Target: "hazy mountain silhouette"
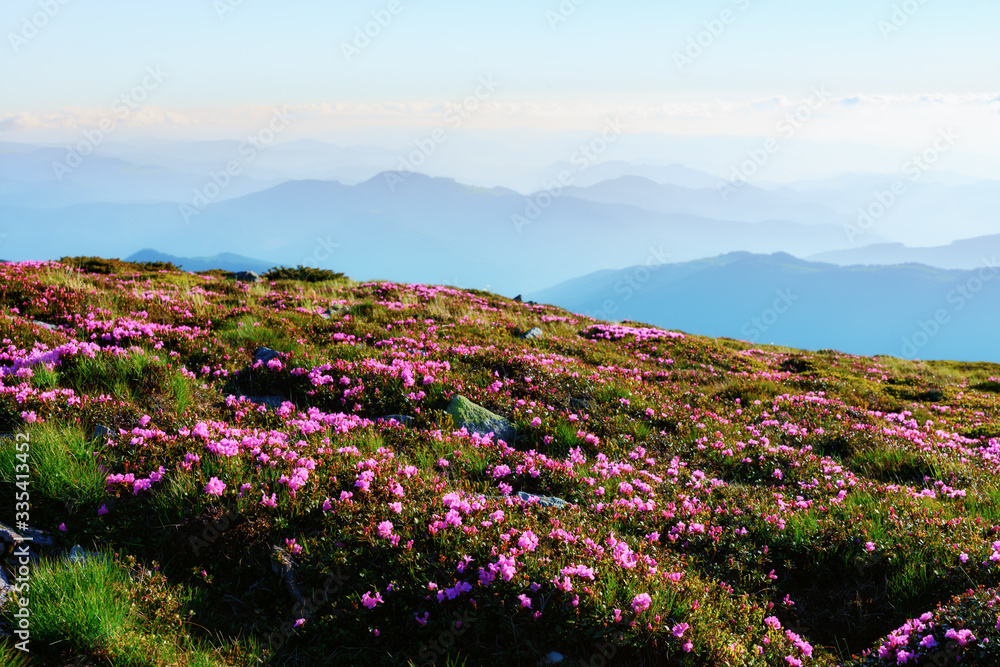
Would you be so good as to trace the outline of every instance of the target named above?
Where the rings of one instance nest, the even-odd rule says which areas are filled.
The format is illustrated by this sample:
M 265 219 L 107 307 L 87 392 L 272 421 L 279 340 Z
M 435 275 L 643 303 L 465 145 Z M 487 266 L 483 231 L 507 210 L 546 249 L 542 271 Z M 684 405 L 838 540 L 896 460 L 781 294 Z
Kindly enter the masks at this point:
M 1000 361 L 1000 350 L 995 333 L 1000 323 L 1000 261 L 991 256 L 992 267 L 974 271 L 943 270 L 915 264 L 895 266 L 845 267 L 799 260 L 786 254 L 759 255 L 735 253 L 715 258 L 651 268 L 640 265 L 623 270 L 596 272 L 532 294 L 530 298 L 596 317 L 635 320 L 694 333 L 811 349 L 834 348 L 857 354 L 883 354 L 908 357 Z

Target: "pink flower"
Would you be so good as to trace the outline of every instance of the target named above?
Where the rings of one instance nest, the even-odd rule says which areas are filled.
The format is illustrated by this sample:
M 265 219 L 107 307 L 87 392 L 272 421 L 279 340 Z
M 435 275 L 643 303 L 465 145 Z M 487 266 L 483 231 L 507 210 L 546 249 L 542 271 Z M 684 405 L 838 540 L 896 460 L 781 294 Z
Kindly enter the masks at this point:
M 771 616 L 764 619 L 764 623 L 770 628 L 774 630 L 780 630 L 782 626 L 779 620 L 775 616 Z
M 536 417 L 531 420 L 531 426 L 536 427 L 540 426 L 541 424 L 541 419 L 537 417 Z
M 63 532 L 67 532 L 67 528 L 65 523 L 61 523 L 59 526 L 59 530 Z M 1000 625 L 1000 619 L 998 619 L 998 625 Z
M 295 621 L 295 622 L 293 626 L 295 628 L 299 627 L 305 623 L 305 619 L 304 618 L 300 618 Z
M 683 623 L 676 625 L 672 628 L 672 632 L 675 637 L 681 638 L 685 632 L 690 626 L 686 623 Z
M 640 614 L 651 606 L 651 597 L 645 593 L 640 593 L 634 597 L 631 605 L 636 614 Z
M 384 521 L 378 524 L 378 533 L 380 537 L 387 539 L 392 536 L 393 526 L 392 522 L 388 521 Z
M 223 483 L 216 477 L 212 477 L 209 482 L 205 487 L 206 494 L 217 496 L 221 496 L 227 485 Z
M 292 554 L 298 554 L 302 552 L 302 546 L 297 544 L 295 538 L 289 539 L 285 538 L 286 546 Z
M 524 594 L 521 594 L 517 597 L 520 601 L 522 607 L 530 609 L 532 604 L 531 598 Z
M 799 660 L 790 655 L 785 657 L 786 662 L 792 667 L 801 667 L 803 663 Z
M 384 602 L 380 593 L 376 593 L 373 598 L 370 591 L 363 594 L 362 601 L 365 607 L 372 609 L 379 604 Z
M 106 505 L 102 504 L 102 506 L 98 509 L 97 514 L 98 516 L 102 516 L 108 513 L 109 512 L 106 507 Z
M 531 530 L 526 530 L 520 535 L 518 542 L 518 546 L 526 551 L 533 552 L 537 547 L 539 542 L 537 537 Z

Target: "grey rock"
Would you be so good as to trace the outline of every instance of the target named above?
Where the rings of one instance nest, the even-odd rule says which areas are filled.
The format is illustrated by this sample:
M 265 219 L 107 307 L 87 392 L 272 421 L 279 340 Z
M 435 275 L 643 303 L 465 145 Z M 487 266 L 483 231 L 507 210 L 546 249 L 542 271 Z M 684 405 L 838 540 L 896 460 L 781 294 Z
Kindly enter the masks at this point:
M 250 271 L 242 271 L 234 274 L 235 280 L 239 282 L 252 283 L 257 283 L 262 281 L 262 279 L 256 272 Z
M 569 402 L 571 408 L 578 410 L 590 410 L 590 400 L 585 398 L 570 397 Z
M 243 396 L 247 401 L 269 408 L 278 408 L 287 400 L 285 397 L 272 395 L 273 396 Z
M 280 358 L 281 354 L 275 350 L 265 347 L 261 347 L 256 350 L 254 356 L 255 362 L 258 361 L 265 364 L 274 359 Z
M 376 419 L 376 423 L 388 423 L 393 420 L 403 426 L 408 426 L 413 421 L 413 417 L 402 415 L 387 415 Z
M 454 396 L 446 411 L 452 416 L 456 429 L 466 428 L 468 432 L 484 435 L 491 432 L 498 438 L 510 444 L 514 443 L 516 438 L 516 428 L 509 420 L 486 409 L 470 401 L 463 396 Z
M 565 508 L 572 504 L 567 501 L 557 497 L 547 496 L 541 496 L 521 491 L 516 494 L 516 497 L 527 503 L 537 503 L 543 507 Z
M 342 317 L 351 313 L 352 307 L 348 305 L 335 305 L 329 307 L 325 312 L 321 314 L 321 317 L 328 320 L 337 317 Z
M 43 327 L 47 329 L 52 330 L 58 329 L 58 326 L 53 324 L 36 320 L 34 323 L 39 326 Z
M 92 560 L 99 561 L 107 559 L 101 553 L 86 551 L 80 545 L 74 545 L 67 556 L 67 560 L 69 563 L 82 564 Z
M 99 424 L 94 427 L 91 437 L 93 439 L 102 439 L 110 437 L 114 434 L 112 430 L 102 425 Z
M 565 658 L 563 655 L 555 651 L 550 651 L 552 652 L 548 653 L 541 663 L 543 665 L 550 665 L 559 664 L 563 662 Z
M 522 335 L 521 338 L 525 340 L 539 339 L 544 337 L 544 332 L 539 327 L 534 327 Z
M 520 294 L 515 297 L 514 297 L 513 301 L 518 303 L 522 303 L 523 302 L 522 297 Z

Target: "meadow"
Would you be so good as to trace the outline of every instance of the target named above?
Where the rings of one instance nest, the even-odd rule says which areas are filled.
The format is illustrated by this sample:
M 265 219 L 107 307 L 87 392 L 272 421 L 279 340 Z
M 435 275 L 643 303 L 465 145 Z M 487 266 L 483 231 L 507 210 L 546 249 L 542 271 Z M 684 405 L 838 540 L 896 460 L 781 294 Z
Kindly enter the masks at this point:
M 31 544 L 30 587 L 10 595 L 2 609 L 3 659 L 10 665 L 688 665 L 1000 665 L 1000 365 L 858 357 L 827 350 L 809 352 L 668 331 L 633 322 L 609 323 L 476 290 L 382 282 L 360 283 L 330 271 L 282 269 L 259 283 L 238 282 L 220 270 L 191 275 L 166 265 L 68 257 L 59 262 L 0 263 L 0 471 L 0 521 L 22 533 L 17 512 L 44 538 Z M 517 429 L 509 440 L 462 426 L 448 409 L 459 395 Z M 27 610 L 30 653 L 17 649 L 22 608 Z M 5 571 L 14 584 L 18 560 L 7 549 Z M 27 488 L 29 507 L 15 505 Z

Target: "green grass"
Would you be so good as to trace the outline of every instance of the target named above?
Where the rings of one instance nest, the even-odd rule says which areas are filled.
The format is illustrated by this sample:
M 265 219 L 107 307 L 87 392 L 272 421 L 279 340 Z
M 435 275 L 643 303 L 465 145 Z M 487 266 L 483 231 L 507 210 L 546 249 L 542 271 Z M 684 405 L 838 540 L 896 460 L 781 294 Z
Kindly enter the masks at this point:
M 0 479 L 11 484 L 19 481 L 17 474 L 30 473 L 31 492 L 34 503 L 43 498 L 53 502 L 65 503 L 67 507 L 95 504 L 102 498 L 105 490 L 105 475 L 99 470 L 94 453 L 95 447 L 78 427 L 62 425 L 56 423 L 33 424 L 24 432 L 29 438 L 26 451 L 17 451 L 17 444 L 11 441 L 0 450 Z
M 37 564 L 32 571 L 30 604 L 31 616 L 31 647 L 33 652 L 52 658 L 56 656 L 83 656 L 94 664 L 106 661 L 131 667 L 164 667 L 169 666 L 203 667 L 230 664 L 219 652 L 206 646 L 187 632 L 191 627 L 187 610 L 192 598 L 190 593 L 169 584 L 161 575 L 149 570 L 127 567 L 117 562 L 110 553 L 102 553 L 79 563 L 71 563 L 63 559 L 46 559 Z M 246 664 L 262 664 L 257 646 L 241 646 Z M 4 612 L 9 621 L 16 609 L 8 606 Z

